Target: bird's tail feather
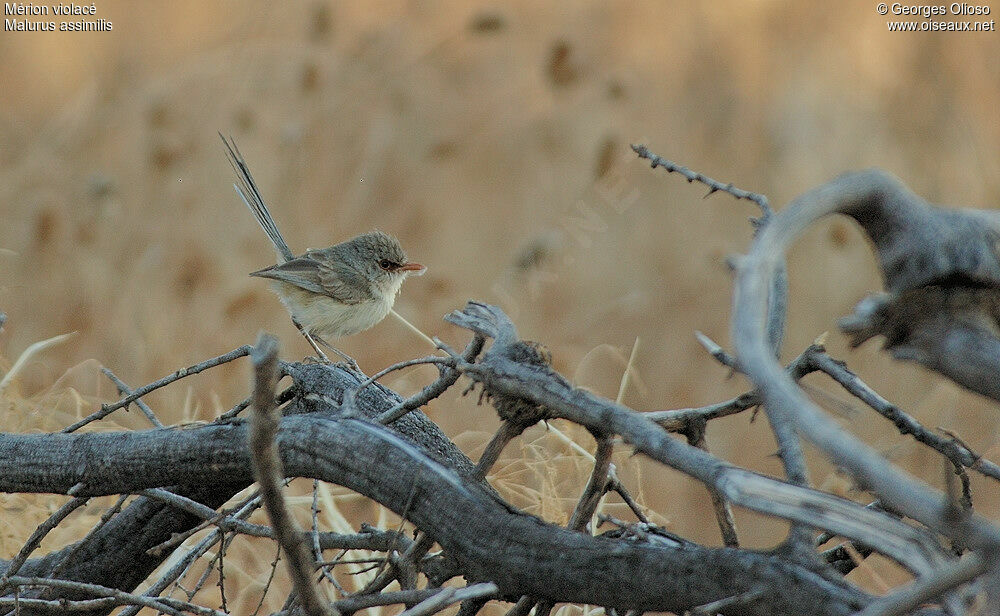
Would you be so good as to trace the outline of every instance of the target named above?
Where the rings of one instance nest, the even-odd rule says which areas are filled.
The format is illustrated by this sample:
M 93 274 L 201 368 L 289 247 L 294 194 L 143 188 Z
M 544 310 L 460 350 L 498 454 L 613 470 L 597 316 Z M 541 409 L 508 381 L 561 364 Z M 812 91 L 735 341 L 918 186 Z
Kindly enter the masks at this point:
M 236 172 L 237 178 L 234 188 L 272 242 L 280 258 L 285 262 L 293 259 L 294 255 L 280 233 L 270 212 L 266 206 L 246 163 L 232 138 L 227 139 L 220 133 L 230 162 Z

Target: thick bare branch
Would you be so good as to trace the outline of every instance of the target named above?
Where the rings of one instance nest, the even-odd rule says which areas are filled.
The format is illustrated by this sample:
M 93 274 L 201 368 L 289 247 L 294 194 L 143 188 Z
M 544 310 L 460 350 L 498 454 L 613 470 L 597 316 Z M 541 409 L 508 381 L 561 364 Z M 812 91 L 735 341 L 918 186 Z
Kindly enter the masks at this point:
M 958 524 L 950 518 L 948 501 L 927 486 L 891 466 L 881 455 L 847 432 L 812 403 L 780 367 L 770 351 L 764 324 L 768 289 L 775 269 L 783 262 L 784 252 L 792 241 L 819 216 L 836 211 L 849 213 L 870 226 L 889 286 L 929 283 L 928 268 L 944 276 L 961 268 L 969 278 L 1000 281 L 1000 262 L 974 254 L 964 243 L 974 244 L 977 238 L 996 240 L 996 232 L 972 222 L 982 217 L 960 217 L 957 212 L 935 211 L 907 191 L 898 181 L 878 171 L 843 176 L 802 196 L 777 216 L 758 235 L 749 254 L 739 262 L 731 335 L 743 370 L 760 389 L 768 406 L 782 408 L 794 419 L 797 429 L 837 464 L 848 471 L 861 488 L 873 491 L 891 507 L 952 538 L 968 538 L 978 545 L 1000 543 L 1000 529 L 980 516 L 970 516 Z M 915 237 L 925 239 L 925 244 L 912 246 L 913 253 L 902 254 L 907 243 L 889 233 L 896 228 L 913 230 Z M 955 256 L 947 263 L 941 261 L 942 242 Z M 908 260 L 915 258 L 926 260 L 927 268 L 915 270 Z M 948 220 L 959 226 L 955 229 L 941 227 Z M 905 214 L 911 210 L 917 221 L 907 220 Z M 922 221 L 929 229 L 912 229 Z M 993 382 L 1000 371 L 1000 353 Z
M 471 579 L 495 582 L 504 596 L 527 595 L 554 600 L 675 611 L 744 593 L 767 578 L 790 581 L 754 613 L 795 614 L 803 603 L 816 606 L 816 614 L 848 614 L 867 603 L 867 597 L 845 584 L 834 583 L 777 555 L 723 548 L 717 549 L 602 539 L 564 530 L 513 510 L 480 484 L 463 479 L 381 427 L 361 421 L 300 414 L 283 418 L 277 438 L 286 474 L 310 476 L 349 487 L 376 500 L 409 519 L 441 545 Z M 232 480 L 249 480 L 250 461 L 245 446 L 246 424 L 205 425 L 182 430 L 64 435 L 0 435 L 0 490 L 50 490 L 64 484 L 74 485 L 84 478 L 88 490 L 115 493 L 181 483 L 210 484 L 222 476 Z M 14 463 L 23 447 L 31 447 L 44 472 L 44 478 Z M 494 538 L 504 537 L 505 550 L 497 552 Z
M 931 538 L 912 527 L 879 512 L 868 510 L 854 503 L 830 494 L 792 485 L 735 467 L 705 452 L 672 439 L 664 430 L 641 414 L 584 390 L 573 387 L 567 380 L 547 366 L 534 363 L 521 363 L 510 358 L 510 345 L 504 345 L 498 339 L 477 364 L 463 364 L 459 367 L 473 379 L 481 382 L 488 391 L 526 400 L 545 407 L 552 416 L 567 419 L 596 430 L 618 434 L 639 451 L 662 463 L 688 474 L 719 491 L 729 501 L 756 511 L 825 529 L 874 547 L 907 567 L 926 572 L 932 569 L 940 557 L 939 548 Z M 491 332 L 504 332 L 502 339 L 517 341 L 509 320 L 498 307 L 470 302 L 464 311 L 452 313 L 445 318 L 456 324 L 487 335 Z
M 201 517 L 157 499 L 139 497 L 128 504 L 120 513 L 103 522 L 82 540 L 59 551 L 27 561 L 21 571 L 23 576 L 56 577 L 103 585 L 131 591 L 158 567 L 169 554 L 170 550 L 154 551 L 150 549 L 187 534 L 204 523 Z M 282 370 L 293 377 L 294 383 L 279 397 L 287 404 L 284 411 L 289 414 L 314 413 L 319 417 L 327 417 L 338 412 L 341 397 L 346 389 L 356 385 L 362 377 L 335 366 L 282 363 Z M 467 477 L 474 465 L 450 442 L 441 430 L 418 410 L 393 423 L 389 429 L 419 447 L 429 455 Z M 185 486 L 164 483 L 143 486 L 139 488 L 171 486 L 170 491 L 214 510 L 252 482 L 249 471 L 229 477 L 220 474 L 207 481 L 180 482 Z M 373 418 L 399 403 L 402 398 L 378 384 L 368 388 L 357 397 L 358 409 L 364 416 Z M 36 460 L 35 450 L 16 448 L 6 453 L 19 458 L 18 467 L 31 473 L 38 472 L 47 477 L 46 460 Z M 362 542 L 344 543 L 341 536 L 325 533 L 320 537 L 324 547 L 368 547 Z M 125 459 L 123 475 L 138 472 L 130 459 Z M 64 590 L 50 590 L 48 595 L 77 599 Z M 157 584 L 148 592 L 153 595 L 161 593 L 174 578 L 170 578 L 163 587 Z M 183 572 L 187 555 L 170 571 Z M 87 616 L 107 613 L 107 609 L 96 609 Z M 43 487 L 45 479 L 38 485 L 44 493 L 54 491 Z M 225 527 L 225 516 L 221 515 L 217 521 Z M 232 418 L 220 419 L 220 423 L 232 423 Z M 0 561 L 0 575 L 7 565 Z M 129 562 L 131 567 L 122 567 L 120 562 Z M 212 544 L 206 544 L 200 549 L 207 550 Z M 219 539 L 218 532 L 208 537 Z M 125 487 L 124 493 L 135 491 Z M 161 462 L 175 458 L 163 457 Z

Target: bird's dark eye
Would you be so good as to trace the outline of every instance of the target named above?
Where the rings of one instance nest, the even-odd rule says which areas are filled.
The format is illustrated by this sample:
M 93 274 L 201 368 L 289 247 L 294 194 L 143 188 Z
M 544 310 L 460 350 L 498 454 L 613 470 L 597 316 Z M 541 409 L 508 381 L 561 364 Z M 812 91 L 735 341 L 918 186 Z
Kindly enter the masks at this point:
M 383 269 L 383 270 L 387 270 L 392 269 L 395 264 L 391 261 L 387 259 L 381 259 L 378 263 L 379 267 Z

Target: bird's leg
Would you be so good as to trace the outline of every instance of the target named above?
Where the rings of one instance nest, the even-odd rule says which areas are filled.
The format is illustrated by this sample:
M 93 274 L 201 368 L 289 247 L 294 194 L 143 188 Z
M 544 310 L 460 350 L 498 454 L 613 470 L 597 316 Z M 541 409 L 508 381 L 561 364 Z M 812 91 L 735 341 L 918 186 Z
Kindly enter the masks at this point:
M 292 322 L 316 352 L 319 359 L 324 363 L 328 364 L 332 363 L 323 351 L 319 347 L 314 339 L 303 327 L 297 320 L 293 318 Z
M 349 368 L 362 375 L 366 374 L 361 369 L 357 362 L 351 357 L 318 336 L 314 336 L 315 340 L 322 344 L 342 357 Z
M 342 357 L 348 368 L 362 375 L 366 374 L 360 368 L 357 362 L 351 357 L 329 343 L 322 338 L 308 332 L 297 320 L 293 318 L 293 322 L 300 332 L 310 344 L 316 352 L 320 360 L 324 363 L 334 364 L 329 358 L 320 348 L 316 343 L 319 342 Z

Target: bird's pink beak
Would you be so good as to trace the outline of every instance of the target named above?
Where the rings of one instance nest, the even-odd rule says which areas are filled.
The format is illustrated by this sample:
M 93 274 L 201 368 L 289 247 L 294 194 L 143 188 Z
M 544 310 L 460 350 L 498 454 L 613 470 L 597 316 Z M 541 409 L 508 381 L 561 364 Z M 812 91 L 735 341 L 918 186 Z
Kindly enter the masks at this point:
M 412 272 L 413 275 L 418 276 L 423 275 L 426 271 L 426 267 L 421 264 L 413 262 L 408 262 L 400 266 L 397 271 L 403 271 Z

